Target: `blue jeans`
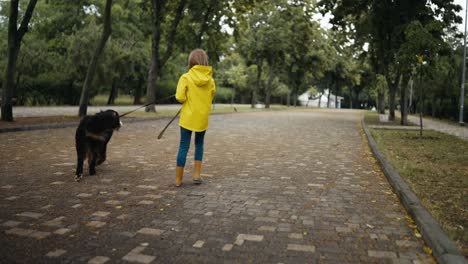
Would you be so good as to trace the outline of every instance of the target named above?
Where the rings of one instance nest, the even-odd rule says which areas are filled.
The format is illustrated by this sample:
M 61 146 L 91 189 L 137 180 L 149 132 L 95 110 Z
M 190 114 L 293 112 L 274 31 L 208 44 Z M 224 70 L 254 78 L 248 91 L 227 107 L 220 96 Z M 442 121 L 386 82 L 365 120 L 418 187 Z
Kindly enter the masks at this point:
M 180 143 L 177 158 L 177 166 L 179 167 L 183 167 L 185 166 L 187 154 L 190 146 L 192 131 L 186 129 L 182 127 L 180 127 Z M 200 161 L 202 161 L 204 148 L 204 138 L 206 130 L 201 132 L 195 132 L 195 160 Z

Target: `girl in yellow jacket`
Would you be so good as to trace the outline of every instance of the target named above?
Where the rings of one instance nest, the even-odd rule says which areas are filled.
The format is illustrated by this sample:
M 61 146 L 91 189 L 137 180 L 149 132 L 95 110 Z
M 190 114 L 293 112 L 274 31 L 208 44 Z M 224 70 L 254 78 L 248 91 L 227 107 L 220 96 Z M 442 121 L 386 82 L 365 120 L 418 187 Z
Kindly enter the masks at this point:
M 212 77 L 212 68 L 208 63 L 208 57 L 205 51 L 201 49 L 195 49 L 190 53 L 188 61 L 189 71 L 181 76 L 178 82 L 176 94 L 177 101 L 183 104 L 179 121 L 180 129 L 180 144 L 177 157 L 176 178 L 176 186 L 178 187 L 182 185 L 183 176 L 186 159 L 190 144 L 192 132 L 195 132 L 195 157 L 193 181 L 196 185 L 202 182 L 200 174 L 203 155 L 204 139 L 205 133 L 208 127 L 209 117 L 214 96 L 216 91 L 214 79 Z

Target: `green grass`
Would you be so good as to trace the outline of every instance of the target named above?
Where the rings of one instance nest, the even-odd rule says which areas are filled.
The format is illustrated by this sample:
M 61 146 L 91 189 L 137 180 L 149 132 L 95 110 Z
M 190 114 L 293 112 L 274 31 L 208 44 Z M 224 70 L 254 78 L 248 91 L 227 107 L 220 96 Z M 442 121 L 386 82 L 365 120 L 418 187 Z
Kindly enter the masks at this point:
M 129 95 L 119 95 L 115 100 L 115 104 L 113 105 L 132 105 L 134 100 L 134 97 Z M 90 103 L 93 105 L 107 105 L 108 97 L 108 95 L 97 95 L 90 100 Z M 142 102 L 144 102 L 144 98 L 142 98 Z
M 395 116 L 395 120 L 386 122 L 380 122 L 378 112 L 376 112 L 366 111 L 364 114 L 364 120 L 367 126 L 368 125 L 375 125 L 394 126 L 400 126 L 401 118 L 397 115 Z M 385 114 L 388 115 L 388 112 Z
M 371 133 L 378 145 L 389 161 L 393 165 L 419 198 L 424 206 L 428 209 L 451 239 L 455 241 L 464 255 L 468 257 L 468 142 L 453 136 L 433 131 L 424 131 L 421 140 L 418 131 L 384 130 L 371 129 Z

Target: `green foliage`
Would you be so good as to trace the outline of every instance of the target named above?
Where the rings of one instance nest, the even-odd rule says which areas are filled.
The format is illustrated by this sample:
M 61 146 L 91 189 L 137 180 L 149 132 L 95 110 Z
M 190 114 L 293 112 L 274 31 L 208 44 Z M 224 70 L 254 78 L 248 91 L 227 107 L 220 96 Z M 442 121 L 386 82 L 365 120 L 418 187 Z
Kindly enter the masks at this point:
M 404 86 L 398 79 L 416 79 L 417 65 L 416 54 L 423 54 L 427 62 L 421 83 L 425 88 L 426 111 L 438 117 L 457 117 L 461 58 L 460 40 L 453 30 L 454 23 L 461 20 L 455 14 L 460 8 L 449 1 L 418 2 L 414 1 L 364 0 L 360 1 L 318 0 L 319 10 L 333 12 L 334 31 L 321 29 L 319 24 L 310 19 L 318 8 L 314 1 L 260 0 L 243 0 L 229 1 L 202 0 L 187 2 L 180 22 L 172 38 L 169 34 L 179 1 L 165 1 L 164 17 L 161 21 L 159 57 L 163 58 L 169 47 L 173 50 L 162 68 L 156 84 L 156 98 L 162 98 L 174 94 L 178 79 L 187 69 L 187 55 L 195 47 L 203 47 L 209 54 L 218 90 L 217 101 L 238 102 L 266 101 L 270 95 L 273 102 L 286 102 L 286 98 L 294 98 L 313 87 L 313 95 L 328 89 L 345 98 L 344 107 L 374 106 L 378 96 L 393 87 L 400 88 Z M 102 31 L 104 0 L 42 0 L 37 4 L 28 33 L 23 40 L 18 62 L 18 84 L 14 94 L 20 104 L 77 104 L 88 66 Z M 91 96 L 109 94 L 114 83 L 120 96 L 145 95 L 151 59 L 151 44 L 153 32 L 151 1 L 135 0 L 114 0 L 112 10 L 112 32 L 98 66 Z M 7 51 L 7 18 L 9 1 L 0 1 L 0 72 L 4 73 Z M 19 16 L 23 15 L 26 1 L 21 1 Z
M 225 87 L 221 86 L 217 86 L 216 89 L 217 89 L 215 98 L 215 102 L 218 103 L 230 103 L 231 101 L 232 96 L 234 96 L 234 92 L 232 88 Z

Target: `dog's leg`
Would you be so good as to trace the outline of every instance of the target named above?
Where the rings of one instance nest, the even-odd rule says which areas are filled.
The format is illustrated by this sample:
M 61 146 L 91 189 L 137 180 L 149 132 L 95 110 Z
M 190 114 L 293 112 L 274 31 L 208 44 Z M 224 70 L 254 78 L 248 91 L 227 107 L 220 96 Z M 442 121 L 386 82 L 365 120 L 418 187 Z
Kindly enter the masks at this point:
M 106 131 L 103 135 L 105 139 L 100 145 L 99 143 L 99 154 L 97 162 L 97 165 L 99 165 L 103 163 L 106 159 L 107 145 L 111 138 L 113 134 L 113 132 L 111 129 L 110 131 Z
M 99 149 L 99 153 L 97 161 L 97 165 L 99 165 L 103 163 L 106 159 L 106 153 L 107 147 L 107 143 L 102 143 Z
M 89 171 L 89 175 L 95 175 L 96 173 L 96 168 L 95 170 L 97 160 L 98 152 L 98 146 L 99 142 L 92 142 L 88 151 L 88 157 Z
M 86 154 L 87 150 L 86 145 L 81 142 L 76 142 L 77 160 L 77 164 L 75 180 L 79 182 L 82 178 L 83 170 L 83 165 L 84 161 L 86 158 Z

